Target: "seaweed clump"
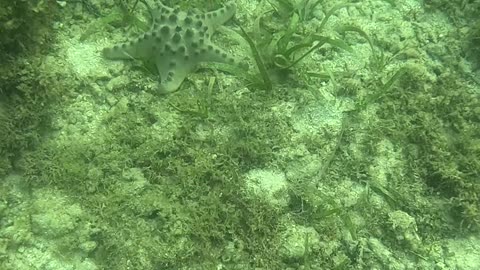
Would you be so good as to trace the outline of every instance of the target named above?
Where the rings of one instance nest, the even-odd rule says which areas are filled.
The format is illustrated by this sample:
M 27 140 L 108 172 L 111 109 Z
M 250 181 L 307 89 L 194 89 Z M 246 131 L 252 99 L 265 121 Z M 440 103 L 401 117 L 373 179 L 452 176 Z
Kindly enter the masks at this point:
M 0 60 L 2 64 L 0 68 L 0 157 L 0 176 L 8 173 L 12 168 L 14 157 L 19 155 L 20 151 L 31 147 L 36 144 L 41 136 L 38 128 L 43 127 L 47 120 L 49 103 L 55 95 L 57 87 L 49 84 L 54 78 L 36 67 L 40 66 L 42 60 L 39 54 L 48 47 L 50 35 L 58 4 L 51 0 L 42 1 L 0 0 Z
M 0 60 L 4 60 L 8 56 L 12 57 L 21 52 L 38 48 L 37 45 L 47 45 L 49 31 L 52 25 L 52 20 L 55 15 L 58 4 L 52 0 L 42 1 L 0 0 L 0 53 Z

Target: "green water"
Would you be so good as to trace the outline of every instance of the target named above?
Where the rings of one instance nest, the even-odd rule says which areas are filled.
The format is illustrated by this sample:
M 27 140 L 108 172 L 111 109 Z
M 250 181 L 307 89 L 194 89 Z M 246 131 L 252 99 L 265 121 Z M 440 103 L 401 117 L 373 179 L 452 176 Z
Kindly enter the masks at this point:
M 480 269 L 480 1 L 413 0 L 397 1 L 367 0 L 349 3 L 332 0 L 287 0 L 187 1 L 121 0 L 42 1 L 0 0 L 0 223 L 0 269 L 12 270 L 177 269 L 255 270 L 286 269 Z

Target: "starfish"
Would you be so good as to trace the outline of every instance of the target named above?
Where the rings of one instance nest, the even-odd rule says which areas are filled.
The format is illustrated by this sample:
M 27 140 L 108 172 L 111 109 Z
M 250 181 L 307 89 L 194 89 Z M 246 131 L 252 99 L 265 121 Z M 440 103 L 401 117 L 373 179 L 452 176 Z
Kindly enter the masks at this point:
M 205 13 L 194 11 L 182 12 L 178 7 L 172 8 L 166 6 L 158 1 L 152 12 L 153 22 L 151 29 L 134 40 L 108 48 L 103 49 L 103 53 L 106 58 L 114 60 L 119 59 L 136 59 L 154 63 L 160 77 L 158 89 L 162 93 L 169 93 L 177 90 L 188 74 L 192 72 L 200 62 L 217 62 L 231 64 L 237 64 L 236 60 L 228 55 L 226 51 L 212 43 L 211 38 L 217 28 L 234 16 L 236 8 L 233 2 L 229 2 L 222 8 Z

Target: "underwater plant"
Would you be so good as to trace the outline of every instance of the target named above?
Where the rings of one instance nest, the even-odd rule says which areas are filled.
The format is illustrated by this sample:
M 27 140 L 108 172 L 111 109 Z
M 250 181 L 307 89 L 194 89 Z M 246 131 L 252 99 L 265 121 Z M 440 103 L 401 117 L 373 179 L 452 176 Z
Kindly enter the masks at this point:
M 253 34 L 249 34 L 241 28 L 243 36 L 247 40 L 256 64 L 259 71 L 259 75 L 254 76 L 253 81 L 263 82 L 263 88 L 267 89 L 271 89 L 271 81 L 276 81 L 286 73 L 290 72 L 292 68 L 312 53 L 327 44 L 332 46 L 350 52 L 354 52 L 343 40 L 322 35 L 325 26 L 331 16 L 340 9 L 352 6 L 352 4 L 339 4 L 327 11 L 319 26 L 312 30 L 305 28 L 305 23 L 311 16 L 311 12 L 319 5 L 320 1 L 311 1 L 307 0 L 298 2 L 285 0 L 279 0 L 270 3 L 274 9 L 261 13 L 256 17 L 254 25 Z M 289 27 L 267 26 L 267 15 L 273 13 L 282 22 Z

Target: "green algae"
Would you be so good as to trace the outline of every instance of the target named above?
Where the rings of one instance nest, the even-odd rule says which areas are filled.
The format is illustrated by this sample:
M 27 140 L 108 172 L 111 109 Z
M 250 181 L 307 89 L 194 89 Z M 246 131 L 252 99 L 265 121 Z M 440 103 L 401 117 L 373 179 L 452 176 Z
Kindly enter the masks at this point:
M 457 5 L 440 1 L 397 3 L 394 8 L 385 1 L 367 1 L 332 13 L 321 34 L 331 38 L 341 38 L 355 53 L 339 50 L 337 46 L 321 46 L 291 67 L 287 76 L 269 92 L 260 91 L 240 78 L 207 67 L 190 76 L 183 91 L 162 97 L 157 95 L 143 69 L 124 68 L 122 64 L 111 64 L 96 56 L 104 44 L 101 31 L 82 42 L 77 41 L 86 28 L 74 28 L 78 20 L 95 21 L 94 16 L 79 17 L 76 3 L 67 2 L 62 15 L 55 20 L 66 25 L 56 30 L 55 50 L 22 56 L 1 74 L 0 140 L 2 180 L 0 184 L 0 266 L 4 269 L 401 269 L 477 269 L 478 265 L 479 187 L 479 84 L 473 79 L 479 72 L 473 57 L 463 58 L 462 50 L 475 51 L 474 8 L 478 1 Z M 314 29 L 337 3 L 321 0 L 299 23 L 306 31 Z M 255 27 L 252 14 L 261 14 L 271 6 L 265 5 L 253 13 L 254 1 L 243 1 L 239 6 L 238 22 L 247 32 Z M 234 44 L 230 49 L 245 56 L 253 66 L 250 52 Z M 459 38 L 456 23 L 468 28 L 469 37 Z M 347 19 L 352 21 L 356 31 L 339 32 Z M 464 11 L 465 19 L 450 23 L 448 16 Z M 263 27 L 271 30 L 281 18 L 279 14 Z M 330 75 L 328 80 L 310 76 L 307 72 Z M 95 5 L 113 9 L 113 3 L 98 1 Z M 120 38 L 125 34 L 118 28 L 112 36 Z M 210 0 L 208 10 L 221 4 Z M 381 51 L 385 60 L 377 61 Z

